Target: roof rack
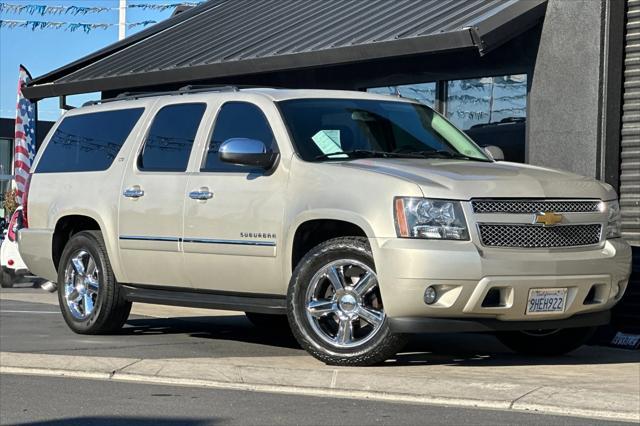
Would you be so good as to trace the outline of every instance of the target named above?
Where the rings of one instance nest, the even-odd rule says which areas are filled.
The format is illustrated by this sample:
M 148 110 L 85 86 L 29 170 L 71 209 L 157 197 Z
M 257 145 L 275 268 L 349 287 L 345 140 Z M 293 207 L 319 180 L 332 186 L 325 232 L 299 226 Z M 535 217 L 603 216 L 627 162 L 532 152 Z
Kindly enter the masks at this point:
M 243 88 L 257 87 L 259 86 L 246 86 L 224 85 L 186 85 L 174 91 L 152 92 L 124 92 L 113 98 L 98 100 L 87 101 L 82 106 L 88 106 L 124 100 L 132 100 L 144 98 L 160 96 L 179 95 L 208 92 L 236 92 Z

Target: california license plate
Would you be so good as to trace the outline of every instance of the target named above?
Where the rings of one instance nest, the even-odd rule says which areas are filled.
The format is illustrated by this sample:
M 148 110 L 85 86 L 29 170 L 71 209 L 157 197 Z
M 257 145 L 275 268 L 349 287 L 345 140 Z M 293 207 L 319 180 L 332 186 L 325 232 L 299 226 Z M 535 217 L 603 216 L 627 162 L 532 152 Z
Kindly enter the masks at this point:
M 526 314 L 559 313 L 564 312 L 566 302 L 567 288 L 547 288 L 543 289 L 530 289 L 526 312 Z

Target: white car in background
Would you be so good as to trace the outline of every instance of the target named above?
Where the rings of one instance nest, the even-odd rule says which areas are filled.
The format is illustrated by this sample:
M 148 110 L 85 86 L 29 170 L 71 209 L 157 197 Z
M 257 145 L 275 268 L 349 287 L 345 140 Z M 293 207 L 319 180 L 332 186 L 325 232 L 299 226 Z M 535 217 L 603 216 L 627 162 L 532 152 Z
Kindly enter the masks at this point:
M 0 265 L 1 269 L 0 278 L 0 287 L 7 288 L 13 287 L 14 283 L 29 273 L 28 269 L 23 261 L 18 249 L 17 236 L 17 232 L 22 226 L 22 207 L 19 207 L 13 214 L 8 225 L 4 240 L 0 246 Z

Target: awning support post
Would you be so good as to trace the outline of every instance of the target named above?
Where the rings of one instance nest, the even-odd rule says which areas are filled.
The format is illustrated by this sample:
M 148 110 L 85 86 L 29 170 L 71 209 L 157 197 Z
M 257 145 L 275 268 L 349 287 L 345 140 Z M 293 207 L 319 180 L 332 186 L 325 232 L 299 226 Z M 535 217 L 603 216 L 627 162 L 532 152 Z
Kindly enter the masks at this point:
M 66 95 L 61 95 L 63 96 L 59 96 L 59 107 L 60 109 L 65 111 L 70 110 L 76 108 L 66 103 L 67 97 Z

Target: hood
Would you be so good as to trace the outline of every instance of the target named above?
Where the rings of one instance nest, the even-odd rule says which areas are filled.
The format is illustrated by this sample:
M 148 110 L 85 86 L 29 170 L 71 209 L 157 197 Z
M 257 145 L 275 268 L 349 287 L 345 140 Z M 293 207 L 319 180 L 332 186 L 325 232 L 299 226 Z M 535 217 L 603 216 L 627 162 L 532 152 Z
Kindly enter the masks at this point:
M 616 198 L 616 194 L 611 186 L 591 178 L 557 170 L 518 163 L 502 162 L 485 162 L 461 160 L 435 159 L 362 159 L 339 164 L 343 167 L 359 169 L 396 177 L 416 183 L 421 189 L 425 197 L 468 200 L 472 198 L 577 198 L 611 200 Z

